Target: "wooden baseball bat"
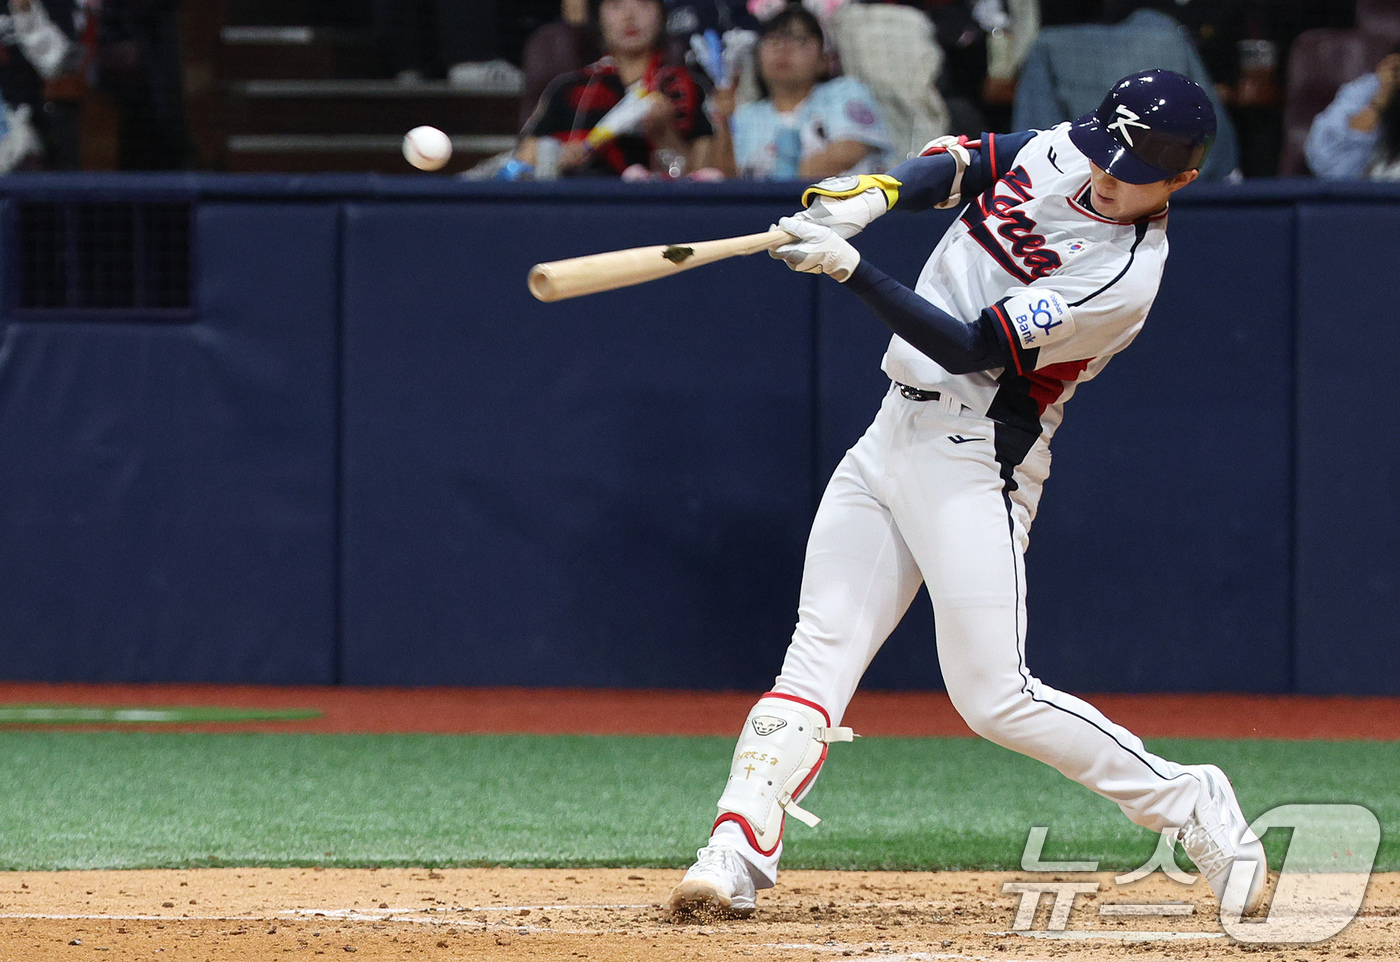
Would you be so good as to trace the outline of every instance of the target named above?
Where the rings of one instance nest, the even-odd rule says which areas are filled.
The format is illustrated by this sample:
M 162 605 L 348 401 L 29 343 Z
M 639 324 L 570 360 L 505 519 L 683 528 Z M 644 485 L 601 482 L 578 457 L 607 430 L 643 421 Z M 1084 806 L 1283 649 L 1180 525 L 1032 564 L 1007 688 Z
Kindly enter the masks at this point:
M 775 228 L 765 232 L 681 245 L 661 245 L 614 251 L 537 264 L 528 273 L 528 287 L 537 300 L 548 302 L 635 285 L 731 257 L 742 256 L 774 248 L 795 239 L 786 231 Z

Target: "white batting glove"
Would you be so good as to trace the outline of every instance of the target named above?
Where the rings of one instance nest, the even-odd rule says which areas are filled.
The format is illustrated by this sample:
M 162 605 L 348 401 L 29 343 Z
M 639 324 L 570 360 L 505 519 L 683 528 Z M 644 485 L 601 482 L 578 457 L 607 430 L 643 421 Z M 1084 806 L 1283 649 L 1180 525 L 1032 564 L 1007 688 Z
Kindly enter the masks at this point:
M 878 189 L 871 189 L 855 196 L 840 200 L 827 197 L 817 197 L 808 208 L 795 214 L 794 218 L 831 229 L 843 239 L 853 237 L 887 209 L 884 196 Z
M 810 273 L 824 273 L 843 283 L 847 281 L 860 262 L 860 253 L 831 228 L 795 217 L 783 217 L 776 226 L 795 236 L 797 240 L 770 251 L 770 256 L 784 261 L 792 270 Z
M 898 196 L 899 181 L 887 175 L 844 175 L 825 179 L 803 191 L 803 202 L 807 209 L 794 214 L 796 218 L 833 229 L 841 238 L 849 238 L 858 233 L 893 206 Z

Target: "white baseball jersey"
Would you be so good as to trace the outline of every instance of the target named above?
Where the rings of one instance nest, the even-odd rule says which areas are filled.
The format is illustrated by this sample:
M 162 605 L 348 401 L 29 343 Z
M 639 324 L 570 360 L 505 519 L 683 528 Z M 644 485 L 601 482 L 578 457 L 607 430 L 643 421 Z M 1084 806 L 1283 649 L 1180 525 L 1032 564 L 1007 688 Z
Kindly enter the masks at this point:
M 996 138 L 988 138 L 982 149 L 993 153 L 993 171 L 1004 171 L 991 189 L 968 205 L 929 257 L 914 291 L 952 316 L 971 322 L 987 308 L 1011 298 L 997 313 L 1015 350 L 1014 368 L 954 375 L 898 336 L 893 336 L 881 366 L 893 381 L 950 394 L 973 411 L 1039 436 L 1019 460 L 1013 487 L 1032 515 L 1049 465 L 1048 444 L 1077 385 L 1099 374 L 1111 356 L 1126 347 L 1141 329 L 1158 289 L 1168 251 L 1165 211 L 1137 224 L 1110 220 L 1094 212 L 1085 202 L 1090 180 L 1089 161 L 1070 140 L 1068 123 L 1033 136 L 1012 159 L 995 157 Z

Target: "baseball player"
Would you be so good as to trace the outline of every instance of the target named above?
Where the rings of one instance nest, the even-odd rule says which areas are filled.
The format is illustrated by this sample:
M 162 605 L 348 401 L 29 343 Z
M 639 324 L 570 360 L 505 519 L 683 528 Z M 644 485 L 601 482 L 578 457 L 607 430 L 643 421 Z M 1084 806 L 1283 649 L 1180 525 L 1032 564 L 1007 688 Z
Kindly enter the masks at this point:
M 1156 294 L 1166 258 L 1168 198 L 1194 180 L 1215 136 L 1215 114 L 1203 89 L 1177 73 L 1157 69 L 1129 76 L 1113 87 L 1096 111 L 1048 130 L 941 140 L 886 175 L 832 178 L 804 193 L 805 210 L 778 223 L 798 239 L 773 253 L 795 270 L 828 275 L 852 291 L 894 331 L 882 365 L 892 384 L 870 428 L 837 466 L 816 513 L 806 555 L 798 621 L 780 676 L 745 719 L 709 842 L 670 897 L 672 909 L 751 913 L 756 891 L 776 883 L 786 814 L 812 825 L 819 820 L 801 807 L 832 744 L 854 736 L 840 721 L 865 669 L 924 583 L 933 603 L 938 658 L 952 703 L 976 734 L 1039 760 L 1117 804 L 1131 821 L 1179 841 L 1229 912 L 1256 908 L 1268 876 L 1263 847 L 1249 830 L 1227 777 L 1215 765 L 1183 766 L 1149 752 L 1141 740 L 1084 701 L 1046 686 L 1027 669 L 1024 552 L 1050 462 L 1049 444 L 1072 394 L 1136 337 Z M 846 241 L 887 210 L 954 206 L 969 201 L 925 265 L 913 291 L 885 275 Z

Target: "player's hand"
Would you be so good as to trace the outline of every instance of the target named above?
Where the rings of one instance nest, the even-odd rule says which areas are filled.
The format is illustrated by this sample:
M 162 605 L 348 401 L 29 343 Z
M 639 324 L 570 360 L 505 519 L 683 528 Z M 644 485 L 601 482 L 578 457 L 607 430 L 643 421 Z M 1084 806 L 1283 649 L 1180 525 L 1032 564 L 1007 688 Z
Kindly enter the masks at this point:
M 899 181 L 887 175 L 832 176 L 805 190 L 802 199 L 806 209 L 794 215 L 797 219 L 830 228 L 843 238 L 849 238 L 858 233 L 893 206 L 898 196 Z
M 1396 92 L 1400 87 L 1400 53 L 1387 55 L 1378 65 L 1375 72 L 1380 81 L 1380 85 L 1376 97 L 1372 99 L 1387 104 L 1394 98 Z
M 860 262 L 860 253 L 831 228 L 795 217 L 784 217 L 779 220 L 777 227 L 787 231 L 799 239 L 770 251 L 770 256 L 784 261 L 792 270 L 811 273 L 824 273 L 843 283 L 847 281 Z

